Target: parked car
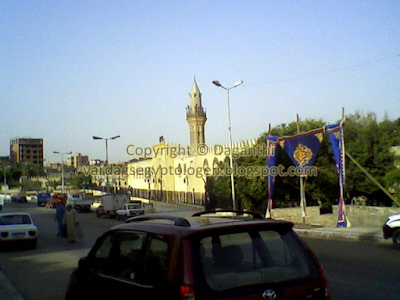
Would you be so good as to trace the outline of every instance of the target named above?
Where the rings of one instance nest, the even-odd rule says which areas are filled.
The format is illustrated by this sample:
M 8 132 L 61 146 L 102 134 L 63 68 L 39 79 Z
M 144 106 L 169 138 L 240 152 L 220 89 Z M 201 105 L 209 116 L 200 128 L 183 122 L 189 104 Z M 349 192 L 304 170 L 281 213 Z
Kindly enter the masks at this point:
M 0 212 L 5 204 L 6 195 L 4 194 L 0 194 Z
M 17 196 L 12 196 L 11 201 L 17 203 L 27 203 L 27 199 L 25 195 L 15 195 Z
M 383 234 L 385 239 L 387 239 L 392 238 L 394 246 L 399 249 L 400 249 L 400 214 L 396 214 L 391 216 L 390 216 L 383 226 Z
M 98 238 L 94 246 L 87 256 L 79 260 L 78 268 L 72 273 L 66 295 L 66 300 L 79 299 L 128 299 L 130 294 L 135 299 L 234 299 L 238 300 L 251 299 L 256 300 L 281 299 L 330 299 L 330 293 L 325 273 L 314 254 L 292 229 L 292 222 L 264 219 L 260 214 L 237 211 L 217 211 L 198 213 L 189 218 L 182 218 L 159 215 L 144 215 L 130 218 L 123 224 L 113 227 Z
M 5 205 L 6 201 L 11 201 L 11 195 L 9 194 L 4 193 L 0 193 L 0 212 Z
M 123 204 L 121 208 L 116 211 L 116 216 L 117 220 L 122 219 L 126 220 L 127 218 L 144 214 L 144 209 L 141 201 L 130 201 L 132 202 Z
M 11 212 L 5 213 L 0 213 L 0 242 L 1 244 L 13 242 L 22 242 L 28 245 L 32 249 L 36 248 L 38 233 L 38 228 L 34 224 L 31 217 L 29 213 Z

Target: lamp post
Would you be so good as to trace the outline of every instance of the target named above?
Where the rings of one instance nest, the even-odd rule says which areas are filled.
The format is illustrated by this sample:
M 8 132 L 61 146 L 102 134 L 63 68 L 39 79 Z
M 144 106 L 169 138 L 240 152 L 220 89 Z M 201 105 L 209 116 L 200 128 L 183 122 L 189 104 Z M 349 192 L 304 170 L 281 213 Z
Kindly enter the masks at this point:
M 120 135 L 112 137 L 109 138 L 105 138 L 97 136 L 93 136 L 93 139 L 98 140 L 105 140 L 106 146 L 106 164 L 104 165 L 108 166 L 108 140 L 113 140 L 121 137 L 120 136 Z M 107 176 L 107 184 L 106 182 L 107 188 L 107 194 L 109 191 L 109 187 L 108 174 Z M 107 171 L 106 172 L 107 174 Z
M 244 82 L 241 80 L 235 83 L 232 87 L 228 88 L 225 87 L 221 85 L 221 84 L 218 80 L 214 80 L 212 83 L 215 85 L 224 89 L 227 91 L 227 105 L 228 125 L 228 129 L 230 148 L 230 158 L 231 178 L 232 199 L 233 210 L 236 210 L 235 190 L 234 185 L 234 176 L 233 171 L 234 173 L 233 166 L 233 156 L 232 151 L 233 153 L 232 134 L 231 126 L 230 113 L 230 106 L 229 91 L 234 88 L 242 84 Z
M 4 183 L 2 189 L 4 192 L 8 190 L 7 180 L 6 176 L 7 176 L 6 168 L 9 167 L 4 165 L 3 167 L 4 173 Z
M 64 154 L 72 154 L 72 151 L 68 152 L 65 152 L 53 151 L 54 154 L 61 154 L 62 162 L 62 175 L 61 173 L 62 181 L 62 193 L 64 194 L 64 166 L 64 160 L 63 158 Z

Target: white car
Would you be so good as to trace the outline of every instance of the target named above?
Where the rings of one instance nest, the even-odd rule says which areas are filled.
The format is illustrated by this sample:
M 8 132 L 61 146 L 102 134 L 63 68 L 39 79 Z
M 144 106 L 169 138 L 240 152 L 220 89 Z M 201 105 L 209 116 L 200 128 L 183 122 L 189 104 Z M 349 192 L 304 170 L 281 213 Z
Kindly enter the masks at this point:
M 391 216 L 390 216 L 383 226 L 383 234 L 385 239 L 387 239 L 392 238 L 394 246 L 399 249 L 400 249 L 400 214 L 396 214 Z
M 140 201 L 136 201 L 138 202 L 132 202 L 123 204 L 123 206 L 119 209 L 116 211 L 117 219 L 123 219 L 125 220 L 130 217 L 137 216 L 144 214 L 144 210 Z
M 5 213 L 0 213 L 0 243 L 11 242 L 23 242 L 29 245 L 29 246 L 33 250 L 36 246 L 38 234 L 38 228 L 34 224 L 31 217 L 29 213 L 11 212 Z

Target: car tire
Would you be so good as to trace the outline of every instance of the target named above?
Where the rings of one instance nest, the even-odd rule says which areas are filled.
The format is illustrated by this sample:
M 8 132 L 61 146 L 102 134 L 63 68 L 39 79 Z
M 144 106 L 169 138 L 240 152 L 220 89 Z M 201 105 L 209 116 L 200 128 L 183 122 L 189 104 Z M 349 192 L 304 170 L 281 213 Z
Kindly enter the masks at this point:
M 32 241 L 30 241 L 28 245 L 30 250 L 32 250 L 36 249 L 37 241 L 37 239 L 36 239 Z
M 400 229 L 397 229 L 393 234 L 392 238 L 394 246 L 398 249 L 400 249 Z

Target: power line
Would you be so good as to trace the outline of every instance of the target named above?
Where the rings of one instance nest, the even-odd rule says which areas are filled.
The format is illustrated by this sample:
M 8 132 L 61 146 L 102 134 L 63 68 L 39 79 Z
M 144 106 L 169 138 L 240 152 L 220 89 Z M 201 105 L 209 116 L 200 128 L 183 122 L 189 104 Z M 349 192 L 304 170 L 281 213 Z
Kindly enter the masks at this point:
M 329 70 L 327 71 L 323 71 L 311 74 L 287 78 L 274 80 L 261 83 L 249 84 L 247 84 L 243 87 L 248 86 L 263 85 L 288 81 L 297 80 L 310 77 L 321 75 L 338 72 L 341 71 L 345 70 L 375 63 L 391 59 L 400 57 L 400 53 L 395 55 L 378 59 L 350 66 L 334 69 Z

